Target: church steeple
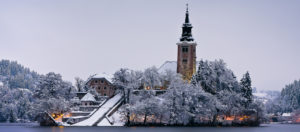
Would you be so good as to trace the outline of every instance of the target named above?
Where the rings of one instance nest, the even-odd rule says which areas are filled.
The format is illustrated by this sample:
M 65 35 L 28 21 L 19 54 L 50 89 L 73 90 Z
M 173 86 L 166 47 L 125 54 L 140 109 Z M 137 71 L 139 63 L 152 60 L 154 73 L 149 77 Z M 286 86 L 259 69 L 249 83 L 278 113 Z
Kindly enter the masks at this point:
M 182 34 L 180 40 L 181 41 L 194 41 L 194 40 L 192 36 L 192 26 L 189 20 L 189 17 L 188 4 L 186 4 L 187 8 L 186 6 L 185 22 L 182 27 Z
M 185 16 L 185 21 L 182 27 L 182 34 L 180 40 L 181 41 L 177 43 L 178 48 L 177 55 L 177 73 L 179 73 L 181 74 L 183 79 L 186 80 L 190 81 L 192 77 L 192 76 L 196 71 L 196 48 L 197 44 L 192 36 L 192 26 L 189 20 L 189 15 L 188 4 L 187 4 Z
M 188 4 L 186 4 L 187 8 L 186 6 L 186 14 L 185 19 L 185 23 L 189 23 L 189 17 Z

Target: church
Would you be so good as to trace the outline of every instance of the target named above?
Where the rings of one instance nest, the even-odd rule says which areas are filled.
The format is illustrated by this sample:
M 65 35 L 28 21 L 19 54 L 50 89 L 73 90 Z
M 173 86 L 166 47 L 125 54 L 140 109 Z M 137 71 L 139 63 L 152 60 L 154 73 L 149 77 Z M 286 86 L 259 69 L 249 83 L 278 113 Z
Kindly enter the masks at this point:
M 197 44 L 192 36 L 192 29 L 193 27 L 189 19 L 189 15 L 188 4 L 187 6 L 185 16 L 185 20 L 182 27 L 182 33 L 178 43 L 176 44 L 178 49 L 177 52 L 177 61 L 167 61 L 159 68 L 159 72 L 163 72 L 166 70 L 170 70 L 175 71 L 180 74 L 181 74 L 184 80 L 189 80 L 193 77 L 192 76 L 196 71 L 196 48 Z

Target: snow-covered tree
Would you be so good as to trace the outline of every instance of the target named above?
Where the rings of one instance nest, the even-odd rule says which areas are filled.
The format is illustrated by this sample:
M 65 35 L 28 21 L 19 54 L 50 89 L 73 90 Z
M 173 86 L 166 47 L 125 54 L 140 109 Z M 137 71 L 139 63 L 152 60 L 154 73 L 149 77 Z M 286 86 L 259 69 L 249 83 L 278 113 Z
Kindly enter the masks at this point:
M 215 76 L 213 72 L 213 70 L 210 65 L 208 61 L 203 61 L 202 59 L 199 63 L 199 66 L 197 71 L 195 75 L 193 75 L 191 82 L 193 83 L 191 84 L 198 85 L 196 84 L 200 85 L 203 90 L 212 94 L 216 94 L 217 93 L 216 84 L 214 80 Z
M 245 75 L 244 73 L 242 80 L 241 78 L 240 84 L 241 88 L 242 96 L 247 99 L 247 101 L 245 105 L 246 106 L 250 106 L 248 105 L 252 102 L 253 98 L 252 91 L 251 80 L 249 72 L 247 71 Z
M 143 79 L 142 79 L 144 83 L 144 85 L 148 86 L 152 89 L 153 89 L 157 86 L 161 86 L 162 84 L 160 74 L 158 73 L 158 69 L 155 67 L 150 67 L 152 68 L 148 68 L 144 71 L 143 75 Z
M 194 85 L 200 85 L 203 90 L 212 94 L 216 94 L 220 91 L 225 90 L 239 92 L 239 85 L 237 80 L 232 71 L 226 67 L 226 64 L 222 61 L 224 60 L 218 60 L 210 62 L 201 60 L 199 63 L 199 66 L 197 72 L 193 76 L 191 82 Z
M 283 112 L 283 107 L 282 107 L 283 105 L 281 103 L 280 96 L 277 97 L 269 99 L 268 100 L 265 105 L 266 109 L 266 112 L 269 113 L 274 113 L 272 114 L 277 113 L 283 113 L 284 111 Z
M 85 92 L 85 88 L 84 90 L 85 85 L 85 81 L 82 79 L 78 77 L 75 77 L 75 86 L 78 92 Z
M 285 88 L 283 88 L 281 92 L 281 96 L 280 99 L 283 112 L 290 112 L 294 111 L 298 109 L 300 109 L 300 80 L 295 80 L 292 84 L 286 85 Z
M 35 72 L 30 70 L 31 69 L 26 68 L 16 62 L 17 61 L 2 60 L 0 62 L 0 81 L 4 82 L 9 88 L 23 88 L 31 90 L 34 90 L 36 83 L 40 76 L 40 75 Z
M 74 92 L 76 91 L 74 87 L 68 82 L 63 81 L 61 76 L 62 75 L 51 72 L 41 78 L 34 94 L 34 96 L 37 100 L 36 101 L 36 105 L 37 103 L 41 112 L 45 111 L 51 113 L 62 113 L 70 109 L 67 106 L 71 104 L 67 102 L 75 96 Z
M 249 115 L 256 111 L 256 116 L 260 118 L 263 112 L 262 105 L 256 101 L 249 102 L 249 107 L 247 108 L 243 105 L 248 101 L 246 97 L 243 96 L 243 92 L 240 85 L 232 71 L 226 67 L 226 64 L 221 60 L 214 61 L 210 62 L 201 60 L 197 72 L 193 77 L 190 83 L 183 80 L 181 78 L 178 74 L 173 71 L 167 71 L 163 73 L 158 73 L 156 68 L 148 68 L 143 72 L 124 69 L 117 71 L 114 75 L 114 83 L 128 92 L 126 95 L 126 104 L 122 107 L 123 113 L 126 117 L 127 125 L 134 125 L 138 124 L 143 125 L 154 123 L 173 125 L 197 125 L 202 124 L 217 125 L 220 117 L 229 116 L 240 116 Z M 160 94 L 154 94 L 153 89 L 143 89 L 143 86 L 150 86 L 151 88 L 159 86 L 163 86 L 166 91 Z

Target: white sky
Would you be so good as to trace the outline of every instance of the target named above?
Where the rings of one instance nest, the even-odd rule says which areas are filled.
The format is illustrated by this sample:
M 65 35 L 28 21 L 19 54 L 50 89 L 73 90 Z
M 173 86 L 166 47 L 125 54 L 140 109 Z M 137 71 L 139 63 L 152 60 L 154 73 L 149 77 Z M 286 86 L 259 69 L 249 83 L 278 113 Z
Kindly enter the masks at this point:
M 9 0 L 0 2 L 0 59 L 16 60 L 21 64 L 43 74 L 53 71 L 61 74 L 65 80 L 74 82 L 74 77 L 78 76 L 85 79 L 92 74 L 105 72 L 112 73 L 122 67 L 141 70 L 154 65 L 158 67 L 168 60 L 176 60 L 177 51 L 176 43 L 179 39 L 184 18 L 186 0 L 83 0 L 50 0 L 46 1 L 36 0 Z M 241 0 L 190 0 L 190 20 L 193 26 L 193 36 L 198 43 L 197 50 L 197 60 L 202 59 L 212 60 L 217 59 L 223 59 L 239 78 L 249 69 L 254 84 L 259 90 L 266 89 L 279 90 L 287 84 L 300 77 L 300 63 L 299 59 L 300 39 L 300 14 L 300 0 L 253 0 L 249 1 Z

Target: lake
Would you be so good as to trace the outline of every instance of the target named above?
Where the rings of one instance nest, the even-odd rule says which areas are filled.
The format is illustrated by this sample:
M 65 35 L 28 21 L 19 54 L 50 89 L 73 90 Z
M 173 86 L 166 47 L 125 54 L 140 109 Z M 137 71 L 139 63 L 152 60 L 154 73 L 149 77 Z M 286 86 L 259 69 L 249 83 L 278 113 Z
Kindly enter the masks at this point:
M 259 127 L 43 127 L 32 125 L 25 125 L 21 126 L 13 125 L 2 125 L 4 124 L 0 125 L 0 132 L 97 132 L 101 131 L 106 132 L 300 132 L 300 125 L 290 124 L 266 124 L 262 125 Z

